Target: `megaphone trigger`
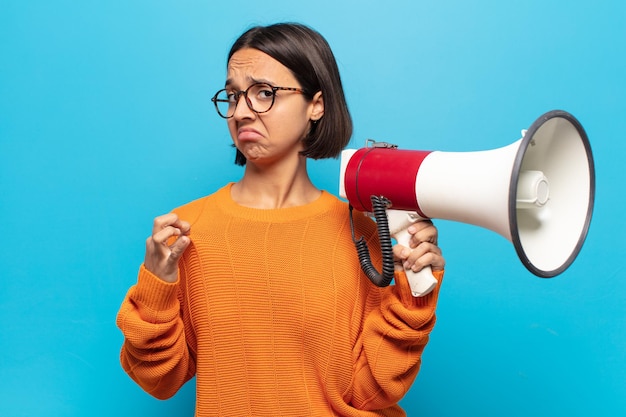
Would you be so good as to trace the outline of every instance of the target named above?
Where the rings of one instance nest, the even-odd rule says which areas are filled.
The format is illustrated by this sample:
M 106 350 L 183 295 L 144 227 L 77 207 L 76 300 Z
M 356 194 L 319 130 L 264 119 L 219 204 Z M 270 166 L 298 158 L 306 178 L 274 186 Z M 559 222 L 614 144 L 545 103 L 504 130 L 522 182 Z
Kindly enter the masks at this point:
M 406 247 L 410 247 L 410 242 L 411 236 L 407 229 L 414 223 L 425 218 L 419 216 L 417 212 L 411 212 L 399 210 L 388 209 L 387 214 L 390 234 L 398 243 Z M 430 265 L 417 272 L 410 270 L 404 270 L 411 289 L 412 295 L 416 297 L 424 296 L 431 292 L 436 286 L 439 281 L 433 276 Z

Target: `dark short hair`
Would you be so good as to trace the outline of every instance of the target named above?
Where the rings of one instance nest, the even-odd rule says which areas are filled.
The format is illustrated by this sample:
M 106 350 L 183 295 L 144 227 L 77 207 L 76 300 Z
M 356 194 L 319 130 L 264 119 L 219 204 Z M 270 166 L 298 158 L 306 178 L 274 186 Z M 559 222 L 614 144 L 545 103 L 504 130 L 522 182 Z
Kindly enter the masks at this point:
M 235 41 L 228 55 L 228 62 L 236 51 L 246 48 L 252 48 L 260 51 L 275 59 L 291 71 L 305 92 L 305 97 L 311 100 L 317 92 L 321 91 L 324 104 L 324 115 L 320 120 L 313 124 L 309 133 L 303 142 L 304 147 L 301 153 L 305 156 L 313 159 L 336 158 L 347 145 L 352 135 L 352 121 L 348 109 L 336 60 L 330 46 L 323 36 L 311 28 L 299 23 L 279 23 L 267 26 L 256 26 L 246 31 Z M 242 153 L 237 149 L 236 164 L 245 166 L 246 160 Z

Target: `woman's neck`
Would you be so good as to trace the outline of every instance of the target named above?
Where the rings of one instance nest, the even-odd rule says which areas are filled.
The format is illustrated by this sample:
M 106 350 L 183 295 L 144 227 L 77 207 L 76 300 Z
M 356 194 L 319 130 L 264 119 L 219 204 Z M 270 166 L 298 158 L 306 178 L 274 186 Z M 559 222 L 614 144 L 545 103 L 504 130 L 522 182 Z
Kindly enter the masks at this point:
M 231 187 L 231 196 L 236 203 L 249 207 L 263 209 L 273 209 L 306 205 L 319 198 L 321 191 L 314 186 L 309 177 L 306 167 L 306 157 L 299 156 L 295 162 L 283 161 L 282 163 L 263 166 L 247 163 L 243 178 Z

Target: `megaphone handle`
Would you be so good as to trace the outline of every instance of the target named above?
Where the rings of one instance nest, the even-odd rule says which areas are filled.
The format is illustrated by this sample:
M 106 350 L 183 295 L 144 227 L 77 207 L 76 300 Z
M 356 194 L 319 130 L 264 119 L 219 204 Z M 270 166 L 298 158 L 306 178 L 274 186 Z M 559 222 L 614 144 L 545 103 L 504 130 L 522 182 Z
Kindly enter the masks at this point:
M 411 290 L 413 297 L 419 297 L 424 296 L 431 292 L 436 286 L 438 282 L 436 278 L 433 276 L 431 267 L 427 266 L 418 272 L 415 272 L 409 269 L 405 271 Z M 398 243 L 409 248 L 409 243 L 411 236 L 408 232 L 408 226 L 405 228 L 401 229 L 392 235 Z M 390 216 L 390 226 L 393 221 Z M 389 228 L 392 230 L 395 228 L 391 227 Z

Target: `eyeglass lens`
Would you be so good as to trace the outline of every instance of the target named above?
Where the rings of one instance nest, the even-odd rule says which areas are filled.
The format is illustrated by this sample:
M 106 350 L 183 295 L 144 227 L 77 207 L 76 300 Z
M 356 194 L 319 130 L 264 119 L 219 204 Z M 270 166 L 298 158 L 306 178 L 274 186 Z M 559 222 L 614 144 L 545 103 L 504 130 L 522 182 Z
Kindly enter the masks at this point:
M 218 92 L 215 98 L 215 101 L 218 112 L 224 117 L 231 117 L 233 114 L 242 94 L 243 94 L 248 107 L 252 110 L 258 113 L 263 113 L 268 111 L 273 105 L 275 93 L 271 85 L 261 83 L 251 85 L 245 92 L 224 89 Z

